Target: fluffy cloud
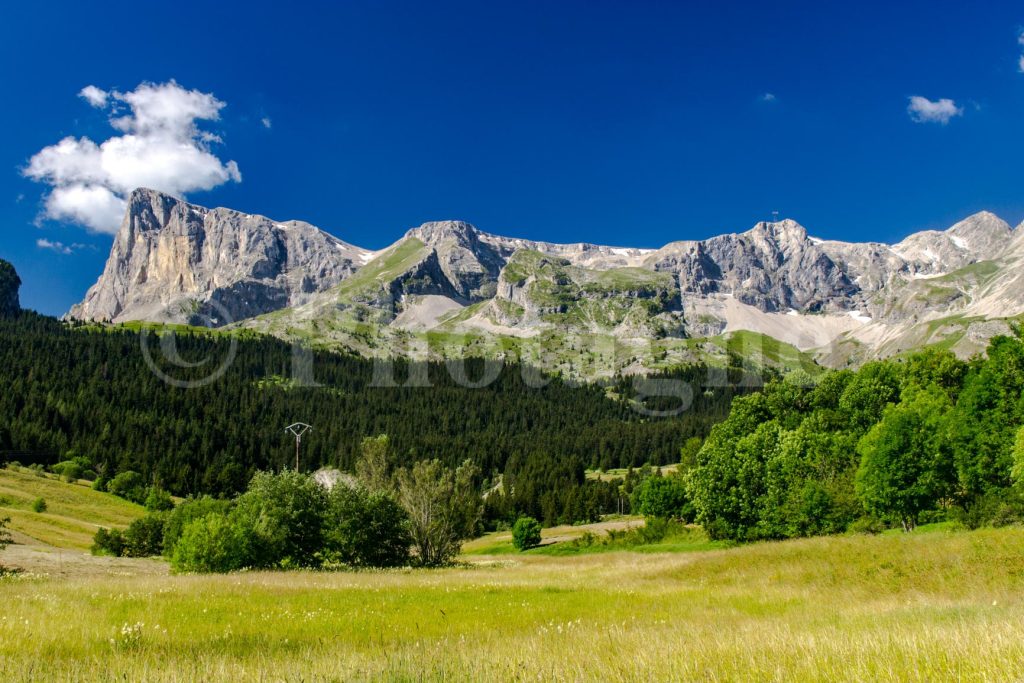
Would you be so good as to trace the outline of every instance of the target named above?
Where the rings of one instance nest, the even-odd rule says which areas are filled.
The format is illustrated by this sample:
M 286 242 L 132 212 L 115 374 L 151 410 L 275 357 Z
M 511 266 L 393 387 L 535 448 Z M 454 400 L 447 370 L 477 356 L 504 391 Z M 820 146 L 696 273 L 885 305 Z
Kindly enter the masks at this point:
M 1024 29 L 1018 34 L 1018 43 L 1021 48 L 1024 49 Z M 1024 73 L 1024 55 L 1020 55 L 1018 63 L 1018 68 L 1021 73 Z
M 197 121 L 217 121 L 225 104 L 210 94 L 185 89 L 173 81 L 161 84 L 143 83 L 131 92 L 105 91 L 90 84 L 78 94 L 91 105 L 109 112 L 111 126 L 121 133 L 99 144 L 88 138 L 67 137 L 33 155 L 23 174 L 52 188 L 45 200 L 45 216 L 79 223 L 96 232 L 115 233 L 124 211 L 126 195 L 138 187 L 147 187 L 179 196 L 195 191 L 208 190 L 230 181 L 241 182 L 241 174 L 235 161 L 222 162 L 211 150 L 211 145 L 222 142 L 218 136 L 198 128 Z
M 265 116 L 261 120 L 262 125 L 267 129 L 270 129 L 272 126 L 272 122 L 270 118 Z
M 927 98 L 915 95 L 909 98 L 908 112 L 912 120 L 918 123 L 938 123 L 944 125 L 948 123 L 952 117 L 962 116 L 963 108 L 957 107 L 955 101 L 946 97 L 933 102 Z
M 760 96 L 760 100 L 764 102 L 773 102 L 777 100 L 777 98 L 775 94 L 769 92 L 765 92 Z
M 102 108 L 106 106 L 110 94 L 93 85 L 88 85 L 79 92 L 79 96 L 86 100 L 91 106 L 98 108 Z
M 59 241 L 52 241 L 45 238 L 41 238 L 36 240 L 37 247 L 53 251 L 62 254 L 71 254 L 77 249 L 81 248 L 85 245 L 74 243 L 76 244 L 67 245 Z

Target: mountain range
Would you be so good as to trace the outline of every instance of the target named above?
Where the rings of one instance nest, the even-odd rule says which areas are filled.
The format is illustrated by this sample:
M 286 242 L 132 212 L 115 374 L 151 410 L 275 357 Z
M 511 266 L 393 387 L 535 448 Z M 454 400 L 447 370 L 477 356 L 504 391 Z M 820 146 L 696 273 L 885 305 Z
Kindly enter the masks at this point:
M 92 321 L 146 321 L 257 330 L 288 339 L 370 355 L 515 357 L 550 370 L 583 377 L 652 370 L 695 360 L 713 360 L 730 351 L 775 366 L 813 362 L 836 368 L 935 344 L 966 357 L 983 349 L 988 338 L 1007 331 L 1024 310 L 1024 233 L 988 211 L 973 215 L 945 230 L 916 232 L 897 244 L 840 242 L 815 238 L 795 221 L 760 222 L 748 230 L 697 241 L 677 241 L 655 250 L 587 244 L 558 244 L 490 235 L 463 221 L 429 222 L 413 229 L 382 251 L 363 250 L 302 221 L 280 221 L 222 208 L 206 209 L 156 191 L 140 189 L 134 192 L 101 277 L 68 316 Z

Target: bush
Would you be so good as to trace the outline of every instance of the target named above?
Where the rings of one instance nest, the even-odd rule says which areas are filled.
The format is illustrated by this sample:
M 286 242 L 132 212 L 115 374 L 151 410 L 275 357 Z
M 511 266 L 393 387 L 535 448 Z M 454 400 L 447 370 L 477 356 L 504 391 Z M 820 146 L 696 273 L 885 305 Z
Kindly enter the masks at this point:
M 92 484 L 92 489 L 96 491 L 102 492 L 106 492 L 109 481 L 106 477 L 102 476 L 98 476 Z
M 120 530 L 99 528 L 94 536 L 94 542 L 91 548 L 92 555 L 106 555 L 118 557 L 123 554 L 125 545 L 125 539 Z
M 231 501 L 216 499 L 207 496 L 199 498 L 190 498 L 178 505 L 167 515 L 164 528 L 163 547 L 164 555 L 168 558 L 172 557 L 177 543 L 185 526 L 192 521 L 203 518 L 212 513 L 227 515 L 231 507 Z
M 514 547 L 519 551 L 523 551 L 541 544 L 541 527 L 538 521 L 531 517 L 520 517 L 515 523 L 512 530 L 512 538 Z
M 325 544 L 324 558 L 329 562 L 335 562 L 358 567 L 389 567 L 402 566 L 409 563 L 411 541 L 408 515 L 392 496 L 381 491 L 372 492 L 362 487 L 350 488 L 339 483 L 328 494 L 324 536 Z
M 886 529 L 886 525 L 880 520 L 874 517 L 865 515 L 861 517 L 852 523 L 848 530 L 853 533 L 870 534 L 874 535 L 880 533 Z
M 122 555 L 129 557 L 150 557 L 162 554 L 165 523 L 165 516 L 158 514 L 150 514 L 133 521 L 123 533 L 123 546 Z
M 646 478 L 635 493 L 635 510 L 646 517 L 682 519 L 686 521 L 693 521 L 694 511 L 687 494 L 682 476 L 676 475 L 669 476 L 654 476 Z
M 179 572 L 226 572 L 240 569 L 250 565 L 250 555 L 247 542 L 243 532 L 224 514 L 211 513 L 204 517 L 189 522 L 184 528 L 175 546 L 171 561 L 172 568 Z
M 7 525 L 11 522 L 9 517 L 5 517 L 0 519 L 0 551 L 4 550 L 12 541 L 11 537 L 7 529 Z
M 246 492 L 239 497 L 231 514 L 232 524 L 246 537 L 250 547 L 252 567 L 266 568 L 282 566 L 314 566 L 324 545 L 323 530 L 323 512 L 327 504 L 326 491 L 309 476 L 294 471 L 286 471 L 278 474 L 259 472 L 252 479 Z
M 47 505 L 46 500 L 40 497 L 34 500 L 32 504 L 32 510 L 37 513 L 44 513 L 47 509 Z
M 174 508 L 174 504 L 169 493 L 158 487 L 154 486 L 149 488 L 144 504 L 146 510 L 152 512 L 167 511 Z
M 141 504 L 145 501 L 146 489 L 142 475 L 136 472 L 129 470 L 118 474 L 108 483 L 107 488 L 108 492 L 133 502 Z
M 55 473 L 68 482 L 73 482 L 83 478 L 87 479 L 94 478 L 95 474 L 91 468 L 91 464 L 87 458 L 81 457 L 72 457 L 50 467 L 51 472 Z

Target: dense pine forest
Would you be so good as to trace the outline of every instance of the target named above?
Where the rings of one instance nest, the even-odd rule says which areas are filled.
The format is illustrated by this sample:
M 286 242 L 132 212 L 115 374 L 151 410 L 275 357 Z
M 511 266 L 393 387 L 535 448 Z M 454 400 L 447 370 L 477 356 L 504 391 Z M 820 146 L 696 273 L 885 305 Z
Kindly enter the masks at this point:
M 445 365 L 411 366 L 397 363 L 389 386 L 375 386 L 373 362 L 331 353 L 312 353 L 310 368 L 317 387 L 293 382 L 293 348 L 281 341 L 263 337 L 237 339 L 210 332 L 180 332 L 172 336 L 114 328 L 71 326 L 54 319 L 26 312 L 0 321 L 0 459 L 47 465 L 77 457 L 106 479 L 125 471 L 138 471 L 145 481 L 179 495 L 206 493 L 226 496 L 243 490 L 254 472 L 294 466 L 294 440 L 283 427 L 298 420 L 315 426 L 302 442 L 301 468 L 309 471 L 326 465 L 350 470 L 364 436 L 387 434 L 399 463 L 435 457 L 452 466 L 468 457 L 480 466 L 485 487 L 500 480 L 517 481 L 517 498 L 492 507 L 512 519 L 522 507 L 552 523 L 590 518 L 619 505 L 616 485 L 584 480 L 584 468 L 611 468 L 677 462 L 681 446 L 692 437 L 702 437 L 727 414 L 734 395 L 749 392 L 758 383 L 738 369 L 730 371 L 730 380 L 706 388 L 708 372 L 700 366 L 677 371 L 670 376 L 694 386 L 690 408 L 676 415 L 658 418 L 636 409 L 639 401 L 632 380 L 577 386 L 550 377 L 539 389 L 523 379 L 524 368 L 507 364 L 496 381 L 479 389 L 458 385 Z M 160 371 L 177 380 L 200 379 L 234 354 L 221 377 L 197 388 L 178 388 L 160 378 L 145 361 L 148 355 Z M 670 410 L 680 399 L 665 397 L 648 401 L 649 410 Z M 409 375 L 428 377 L 430 386 L 402 386 Z M 471 380 L 484 370 L 471 361 L 466 371 Z

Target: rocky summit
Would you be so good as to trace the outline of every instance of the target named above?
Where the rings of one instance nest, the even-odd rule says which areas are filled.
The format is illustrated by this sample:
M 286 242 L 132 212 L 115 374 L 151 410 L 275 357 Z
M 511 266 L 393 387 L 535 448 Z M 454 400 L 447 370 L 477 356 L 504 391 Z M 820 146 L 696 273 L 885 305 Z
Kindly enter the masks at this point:
M 586 244 L 557 244 L 491 235 L 461 221 L 430 222 L 411 229 L 390 247 L 374 252 L 348 244 L 305 222 L 275 220 L 221 208 L 207 209 L 142 188 L 134 193 L 102 276 L 69 315 L 90 320 L 180 322 L 217 327 L 243 327 L 368 355 L 421 354 L 444 357 L 472 354 L 514 356 L 549 369 L 585 376 L 649 370 L 736 351 L 737 340 L 757 343 L 757 360 L 778 365 L 793 359 L 840 366 L 936 344 L 966 356 L 983 349 L 988 337 L 1007 332 L 1024 310 L 1024 234 L 988 211 L 973 215 L 946 230 L 916 232 L 897 244 L 837 242 L 815 238 L 795 221 L 761 222 L 749 230 L 696 241 L 676 241 L 656 250 Z

